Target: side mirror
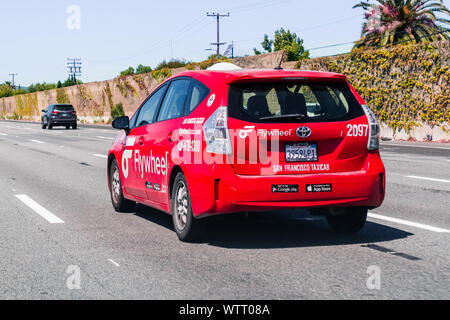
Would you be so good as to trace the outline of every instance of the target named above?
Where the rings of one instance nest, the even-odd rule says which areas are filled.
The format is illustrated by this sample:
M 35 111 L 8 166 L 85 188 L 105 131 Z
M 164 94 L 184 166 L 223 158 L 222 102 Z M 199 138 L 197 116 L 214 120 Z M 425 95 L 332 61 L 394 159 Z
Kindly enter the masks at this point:
M 116 129 L 126 130 L 128 132 L 130 128 L 129 127 L 129 117 L 127 116 L 123 116 L 117 118 L 112 121 L 112 127 Z
M 47 111 L 44 109 L 42 109 L 41 112 L 44 113 Z

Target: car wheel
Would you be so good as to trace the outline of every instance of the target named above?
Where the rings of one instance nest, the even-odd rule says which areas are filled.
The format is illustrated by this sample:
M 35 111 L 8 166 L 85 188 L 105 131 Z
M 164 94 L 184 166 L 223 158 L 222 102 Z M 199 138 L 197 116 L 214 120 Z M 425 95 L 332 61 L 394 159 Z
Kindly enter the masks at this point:
M 174 228 L 179 239 L 186 242 L 194 240 L 199 235 L 199 224 L 200 222 L 193 217 L 192 210 L 191 201 L 189 192 L 184 174 L 180 172 L 176 177 L 172 188 L 171 211 Z
M 43 123 L 45 122 L 42 122 L 41 125 L 42 129 L 46 129 L 47 126 Z
M 66 125 L 66 129 L 70 129 L 70 125 Z
M 50 130 L 54 127 L 53 126 L 49 121 L 47 124 L 47 129 Z
M 119 168 L 118 164 L 116 159 L 114 159 L 111 165 L 109 178 L 110 180 L 110 189 L 111 199 L 114 209 L 118 212 L 133 212 L 136 203 L 124 198 L 123 194 Z
M 329 224 L 334 231 L 338 233 L 347 234 L 355 233 L 361 230 L 365 224 L 367 217 L 368 209 L 363 207 L 350 207 L 346 208 L 332 208 L 327 215 L 327 220 Z
M 72 127 L 73 130 L 77 129 L 77 124 L 73 124 Z

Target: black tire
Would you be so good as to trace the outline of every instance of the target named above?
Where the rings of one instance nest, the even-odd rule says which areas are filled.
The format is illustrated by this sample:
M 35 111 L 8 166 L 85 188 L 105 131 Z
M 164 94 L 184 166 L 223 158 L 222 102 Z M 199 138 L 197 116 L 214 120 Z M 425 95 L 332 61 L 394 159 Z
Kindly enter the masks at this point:
M 44 122 L 41 123 L 41 128 L 44 129 L 46 129 L 47 126 L 44 124 Z
M 66 125 L 65 128 L 66 126 L 66 130 L 69 129 L 70 129 L 70 125 Z
M 48 130 L 52 130 L 53 126 L 49 121 L 47 124 L 47 128 Z
M 200 221 L 194 218 L 192 211 L 191 199 L 184 174 L 180 172 L 176 177 L 172 188 L 171 211 L 174 229 L 179 239 L 184 242 L 189 242 L 194 240 L 198 237 L 200 229 Z
M 76 130 L 77 128 L 77 124 L 73 124 L 72 127 L 73 130 Z
M 364 207 L 349 207 L 345 208 L 332 208 L 327 216 L 327 220 L 330 226 L 335 232 L 343 234 L 349 234 L 356 233 L 362 229 L 365 224 L 367 217 L 368 209 Z
M 119 168 L 118 164 L 116 159 L 114 159 L 111 165 L 109 174 L 110 188 L 110 192 L 112 204 L 116 212 L 133 212 L 136 203 L 130 200 L 124 198 L 123 194 Z

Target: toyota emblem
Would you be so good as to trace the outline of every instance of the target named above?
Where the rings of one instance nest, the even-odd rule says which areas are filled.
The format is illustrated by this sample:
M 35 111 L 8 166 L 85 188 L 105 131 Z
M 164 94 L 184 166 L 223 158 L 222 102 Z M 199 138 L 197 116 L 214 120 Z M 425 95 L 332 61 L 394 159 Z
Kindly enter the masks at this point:
M 311 129 L 308 127 L 299 127 L 298 129 L 297 127 L 296 134 L 301 138 L 308 138 L 311 134 Z

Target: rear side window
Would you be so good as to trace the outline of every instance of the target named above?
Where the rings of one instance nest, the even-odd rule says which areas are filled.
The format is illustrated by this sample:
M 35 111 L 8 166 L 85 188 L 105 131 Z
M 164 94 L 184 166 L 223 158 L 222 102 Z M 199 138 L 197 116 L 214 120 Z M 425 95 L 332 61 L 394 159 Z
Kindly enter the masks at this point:
M 230 117 L 252 122 L 322 122 L 343 121 L 352 119 L 363 115 L 363 110 L 349 88 L 345 83 L 333 83 L 280 82 L 274 83 L 243 84 L 230 86 L 228 107 Z
M 55 105 L 54 108 L 55 111 L 73 111 L 74 109 L 75 108 L 71 105 Z
M 188 108 L 187 113 L 189 114 L 209 95 L 210 91 L 206 86 L 199 82 L 195 80 L 192 80 L 193 83 L 191 92 L 188 103 Z
M 170 85 L 160 109 L 158 117 L 158 121 L 162 121 L 176 118 L 180 117 L 184 115 L 184 109 L 191 81 L 188 79 L 180 79 L 178 80 L 174 80 Z

